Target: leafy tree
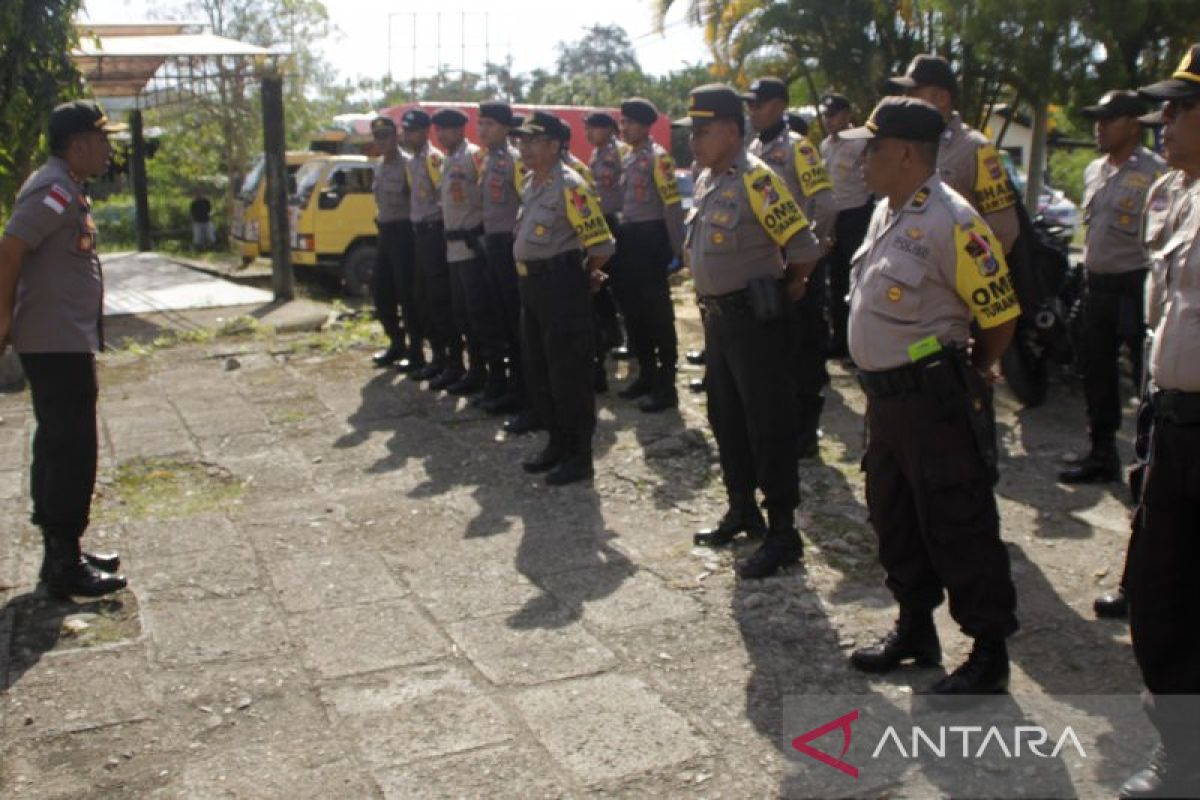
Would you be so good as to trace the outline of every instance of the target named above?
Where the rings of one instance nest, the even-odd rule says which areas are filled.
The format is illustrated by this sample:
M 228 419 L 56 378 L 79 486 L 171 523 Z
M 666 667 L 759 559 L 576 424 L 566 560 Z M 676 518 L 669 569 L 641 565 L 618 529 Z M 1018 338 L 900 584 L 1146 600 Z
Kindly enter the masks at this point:
M 30 172 L 41 147 L 41 139 L 50 111 L 57 103 L 80 94 L 80 78 L 69 55 L 76 41 L 76 33 L 71 21 L 81 5 L 81 0 L 4 0 L 0 5 L 0 217 L 6 216 L 21 184 Z

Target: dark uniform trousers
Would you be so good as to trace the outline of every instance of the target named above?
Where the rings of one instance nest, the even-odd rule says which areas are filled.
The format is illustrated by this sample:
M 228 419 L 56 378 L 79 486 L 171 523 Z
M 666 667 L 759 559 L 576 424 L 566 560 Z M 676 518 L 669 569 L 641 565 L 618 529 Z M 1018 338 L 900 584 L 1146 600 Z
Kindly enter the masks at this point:
M 1091 439 L 1101 444 L 1111 444 L 1120 425 L 1121 415 L 1118 368 L 1119 347 L 1123 343 L 1127 346 L 1134 369 L 1134 385 L 1141 384 L 1144 332 L 1144 291 L 1146 270 L 1118 274 L 1088 274 L 1084 324 L 1084 347 L 1083 360 L 1084 386 Z
M 480 369 L 485 362 L 494 363 L 505 355 L 505 335 L 489 266 L 483 257 L 476 258 L 451 263 L 452 295 L 455 320 L 458 328 L 466 334 L 472 369 Z
M 949 596 L 951 614 L 966 634 L 974 638 L 1004 638 L 1017 630 L 1015 590 L 1011 579 L 1009 557 L 999 533 L 999 516 L 991 480 L 971 426 L 965 390 L 945 392 L 946 380 L 937 392 L 912 368 L 873 375 L 891 376 L 903 371 L 906 385 L 874 389 L 862 378 L 868 397 L 868 444 L 863 463 L 866 474 L 866 493 L 871 522 L 879 541 L 880 562 L 886 573 L 886 584 L 900 605 L 921 612 L 941 604 L 944 590 Z M 977 396 L 991 396 L 978 377 Z
M 391 343 L 403 347 L 406 335 L 413 350 L 419 348 L 424 337 L 423 325 L 418 313 L 415 293 L 414 238 L 411 221 L 404 220 L 378 224 L 379 242 L 374 273 L 372 277 L 372 291 L 376 315 Z
M 583 253 L 572 251 L 547 260 L 526 262 L 527 275 L 520 279 L 522 340 L 526 386 L 534 411 L 546 425 L 553 443 L 560 445 L 569 453 L 589 453 L 596 422 L 595 402 L 592 379 L 594 344 L 594 327 L 588 275 L 583 266 Z
M 792 344 L 799 415 L 798 423 L 801 450 L 805 449 L 816 441 L 820 415 L 824 404 L 823 389 L 829 382 L 826 360 L 829 343 L 829 319 L 827 311 L 826 264 L 820 261 L 809 278 L 804 296 L 794 304 L 793 314 L 794 330 Z
M 499 320 L 504 338 L 505 352 L 510 361 L 509 376 L 509 391 L 522 389 L 521 350 L 521 304 L 518 278 L 513 253 L 513 235 L 504 233 L 486 235 L 484 239 L 488 271 L 498 303 Z
M 414 223 L 414 250 L 417 269 L 416 278 L 417 299 L 427 324 L 427 330 L 435 362 L 448 362 L 453 365 L 461 365 L 463 349 L 461 332 L 455 320 L 452 296 L 450 270 L 446 260 L 446 247 L 443 224 L 439 222 Z
M 669 237 L 663 220 L 623 224 L 617 232 L 617 247 L 622 256 L 610 270 L 613 288 L 626 326 L 630 348 L 643 370 L 674 370 L 677 362 L 677 340 L 674 324 L 674 310 L 671 302 L 668 269 L 673 258 Z
M 873 200 L 859 207 L 843 210 L 836 215 L 834 226 L 834 244 L 824 259 L 827 265 L 829 292 L 829 313 L 832 335 L 831 351 L 845 352 L 847 338 L 848 302 L 850 266 L 853 255 L 861 244 L 866 234 L 875 204 Z
M 593 307 L 596 325 L 597 356 L 603 361 L 609 350 L 622 344 L 622 336 L 616 301 L 610 283 L 606 282 L 592 295 Z M 604 215 L 610 231 L 617 231 L 619 224 L 616 215 Z M 606 271 L 611 275 L 616 266 L 619 250 L 606 263 Z
M 36 428 L 33 440 L 32 463 L 30 482 L 33 505 L 32 522 L 50 536 L 74 541 L 81 537 L 88 524 L 97 467 L 98 432 L 96 415 L 98 392 L 95 358 L 92 353 L 37 353 L 19 355 L 22 366 L 30 385 Z
M 785 517 L 800 504 L 794 377 L 789 367 L 793 358 L 790 342 L 795 328 L 789 312 L 770 322 L 754 318 L 744 291 L 700 300 L 705 340 L 708 419 L 718 444 L 723 481 L 730 499 L 752 497 L 757 487 L 764 494 L 764 507 Z

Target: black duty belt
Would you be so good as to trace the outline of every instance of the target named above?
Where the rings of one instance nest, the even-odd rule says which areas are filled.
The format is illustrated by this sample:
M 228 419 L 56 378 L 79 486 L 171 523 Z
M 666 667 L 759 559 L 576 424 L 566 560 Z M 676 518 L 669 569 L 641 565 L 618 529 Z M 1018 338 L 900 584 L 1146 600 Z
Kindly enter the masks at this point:
M 947 349 L 936 354 L 907 365 L 892 369 L 879 371 L 857 371 L 857 377 L 860 385 L 868 398 L 876 399 L 921 391 L 923 387 L 922 375 L 925 370 L 934 365 L 955 357 L 957 350 Z
M 1143 269 L 1120 273 L 1095 273 L 1088 271 L 1087 276 L 1087 285 L 1090 290 L 1105 292 L 1129 292 L 1140 291 L 1145 281 L 1147 270 Z
M 1169 390 L 1161 390 L 1153 393 L 1151 400 L 1156 419 L 1163 420 L 1181 426 L 1200 425 L 1200 392 L 1188 392 Z
M 665 229 L 665 218 L 658 218 L 658 219 L 639 221 L 620 221 L 619 230 L 626 232 L 632 233 L 656 231 L 660 229 Z
M 701 310 L 707 315 L 750 315 L 752 311 L 747 293 L 743 290 L 720 295 L 697 296 L 697 302 Z
M 516 260 L 516 270 L 519 277 L 527 277 L 547 272 L 557 268 L 566 267 L 577 269 L 582 269 L 584 265 L 583 255 L 581 251 L 575 250 L 559 254 L 549 259 Z
M 443 221 L 429 221 L 427 222 L 414 222 L 413 227 L 416 232 L 427 233 L 440 232 L 443 228 Z
M 473 243 L 477 241 L 484 236 L 485 232 L 482 224 L 471 229 L 451 230 L 445 230 L 445 237 L 448 242 L 461 241 L 473 246 Z

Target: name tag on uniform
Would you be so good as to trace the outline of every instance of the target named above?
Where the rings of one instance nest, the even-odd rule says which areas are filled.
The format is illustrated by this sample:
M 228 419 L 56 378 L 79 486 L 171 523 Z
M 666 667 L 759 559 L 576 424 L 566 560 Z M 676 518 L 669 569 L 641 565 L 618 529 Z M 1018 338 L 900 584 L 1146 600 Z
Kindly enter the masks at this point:
M 908 356 L 911 362 L 916 362 L 942 351 L 942 347 L 936 336 L 929 336 L 908 346 L 907 351 Z

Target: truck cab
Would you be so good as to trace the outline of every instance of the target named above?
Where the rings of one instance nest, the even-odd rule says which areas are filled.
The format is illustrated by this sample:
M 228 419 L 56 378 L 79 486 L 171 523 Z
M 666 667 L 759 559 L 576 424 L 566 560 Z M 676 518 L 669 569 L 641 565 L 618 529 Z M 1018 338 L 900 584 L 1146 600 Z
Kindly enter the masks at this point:
M 377 248 L 376 207 L 373 191 L 375 160 L 359 155 L 336 155 L 305 163 L 296 174 L 296 190 L 291 199 L 289 210 L 292 263 L 311 267 L 340 279 L 347 294 L 355 297 L 369 295 Z
M 235 199 L 233 216 L 231 222 L 231 234 L 234 244 L 245 265 L 260 257 L 270 256 L 270 231 L 266 199 L 265 160 L 261 153 L 254 165 L 246 176 Z M 285 154 L 285 163 L 288 176 L 288 196 L 294 193 L 294 176 L 302 165 L 315 159 L 325 157 L 321 152 L 307 151 L 290 151 Z

